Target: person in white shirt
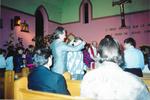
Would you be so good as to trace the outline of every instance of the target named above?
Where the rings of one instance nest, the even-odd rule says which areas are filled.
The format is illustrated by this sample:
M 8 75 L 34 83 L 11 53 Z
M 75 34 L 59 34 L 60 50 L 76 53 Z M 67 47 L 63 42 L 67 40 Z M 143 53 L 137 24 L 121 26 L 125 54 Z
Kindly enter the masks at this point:
M 150 98 L 150 94 L 147 87 L 141 79 L 135 75 L 128 72 L 123 71 L 123 69 L 119 66 L 122 62 L 122 58 L 121 53 L 119 49 L 120 49 L 117 42 L 111 37 L 107 38 L 105 36 L 105 38 L 101 40 L 99 45 L 98 50 L 100 54 L 100 59 L 99 63 L 98 68 L 95 69 L 90 71 L 85 74 L 81 83 L 81 96 L 84 97 L 90 98 L 96 100 L 149 100 Z
M 145 65 L 144 64 L 144 56 L 141 50 L 140 50 L 136 48 L 134 47 L 136 47 L 136 43 L 134 39 L 132 38 L 128 38 L 124 40 L 124 48 L 125 46 L 124 55 L 124 62 L 125 60 L 124 70 L 132 73 L 140 77 L 143 77 L 142 69 L 143 70 Z

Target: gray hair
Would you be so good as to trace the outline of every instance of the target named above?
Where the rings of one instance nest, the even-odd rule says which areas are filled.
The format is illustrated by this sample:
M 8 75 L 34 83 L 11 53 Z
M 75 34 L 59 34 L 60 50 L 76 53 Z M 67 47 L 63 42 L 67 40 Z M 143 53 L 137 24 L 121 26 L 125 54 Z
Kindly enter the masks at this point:
M 123 62 L 120 48 L 119 43 L 110 36 L 111 37 L 106 37 L 101 40 L 99 44 L 98 51 L 100 55 L 100 61 L 101 63 L 105 61 L 111 61 L 116 63 L 120 65 L 121 63 L 122 65 L 122 61 Z
M 35 52 L 33 59 L 35 64 L 38 65 L 43 65 L 47 63 L 48 61 L 48 56 L 49 58 L 51 54 L 52 56 L 51 50 L 44 48 L 41 48 L 37 50 L 40 50 L 40 53 Z

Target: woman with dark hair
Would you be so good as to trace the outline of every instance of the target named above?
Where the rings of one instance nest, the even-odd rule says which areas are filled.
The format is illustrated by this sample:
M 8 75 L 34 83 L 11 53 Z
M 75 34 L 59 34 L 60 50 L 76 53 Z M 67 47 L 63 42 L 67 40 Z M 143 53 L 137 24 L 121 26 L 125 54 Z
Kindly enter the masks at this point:
M 118 65 L 122 62 L 122 58 L 121 53 L 119 49 L 118 42 L 112 38 L 108 37 L 106 37 L 100 41 L 98 49 L 100 56 L 100 62 L 97 68 L 91 71 L 87 72 L 87 73 L 84 77 L 82 82 L 81 83 L 81 96 L 82 96 L 98 100 L 102 99 L 103 100 L 109 99 L 110 100 L 149 100 L 150 96 L 148 89 L 142 80 L 134 75 L 130 73 L 123 71 L 123 69 Z
M 75 46 L 72 46 L 65 43 L 64 41 L 66 37 L 66 33 L 64 28 L 62 27 L 57 27 L 51 38 L 52 38 L 52 44 L 51 42 L 50 47 L 52 50 L 52 54 L 54 57 L 54 66 L 52 67 L 52 71 L 62 74 L 66 71 L 67 71 L 67 65 L 66 67 L 67 61 L 67 52 L 70 51 L 78 51 L 84 48 L 85 43 L 83 40 L 79 45 Z
M 30 74 L 28 76 L 28 88 L 31 89 L 40 91 L 56 93 L 65 94 L 69 95 L 70 94 L 67 88 L 66 82 L 64 77 L 62 75 L 51 71 L 50 68 L 51 67 L 53 62 L 52 61 L 52 55 L 50 50 L 48 49 L 42 48 L 44 49 L 37 49 L 40 50 L 40 53 L 36 52 L 35 54 L 38 56 L 35 56 L 41 58 L 39 59 L 34 59 L 34 63 L 35 62 L 37 66 L 33 69 L 32 70 Z

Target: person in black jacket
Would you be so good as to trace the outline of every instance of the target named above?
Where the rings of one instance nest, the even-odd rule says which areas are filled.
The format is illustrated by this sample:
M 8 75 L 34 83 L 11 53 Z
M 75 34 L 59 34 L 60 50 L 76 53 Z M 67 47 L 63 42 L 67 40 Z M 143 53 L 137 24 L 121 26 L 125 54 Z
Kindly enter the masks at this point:
M 46 92 L 56 93 L 70 95 L 69 91 L 68 91 L 65 78 L 60 74 L 53 72 L 50 70 L 50 66 L 52 65 L 52 58 L 51 51 L 47 49 L 40 49 L 41 52 L 39 53 L 34 54 L 36 55 L 36 59 L 34 59 L 34 62 L 37 63 L 37 68 L 36 66 L 28 76 L 28 88 L 34 90 Z

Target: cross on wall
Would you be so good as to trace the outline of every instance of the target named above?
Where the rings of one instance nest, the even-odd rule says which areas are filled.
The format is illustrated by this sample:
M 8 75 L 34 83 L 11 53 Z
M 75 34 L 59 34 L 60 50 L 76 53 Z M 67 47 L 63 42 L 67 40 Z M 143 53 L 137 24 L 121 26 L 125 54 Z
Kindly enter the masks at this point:
M 120 7 L 120 11 L 121 19 L 121 28 L 126 27 L 125 20 L 124 6 L 124 4 L 133 2 L 130 0 L 113 0 L 112 5 L 113 7 L 117 5 L 121 6 Z

